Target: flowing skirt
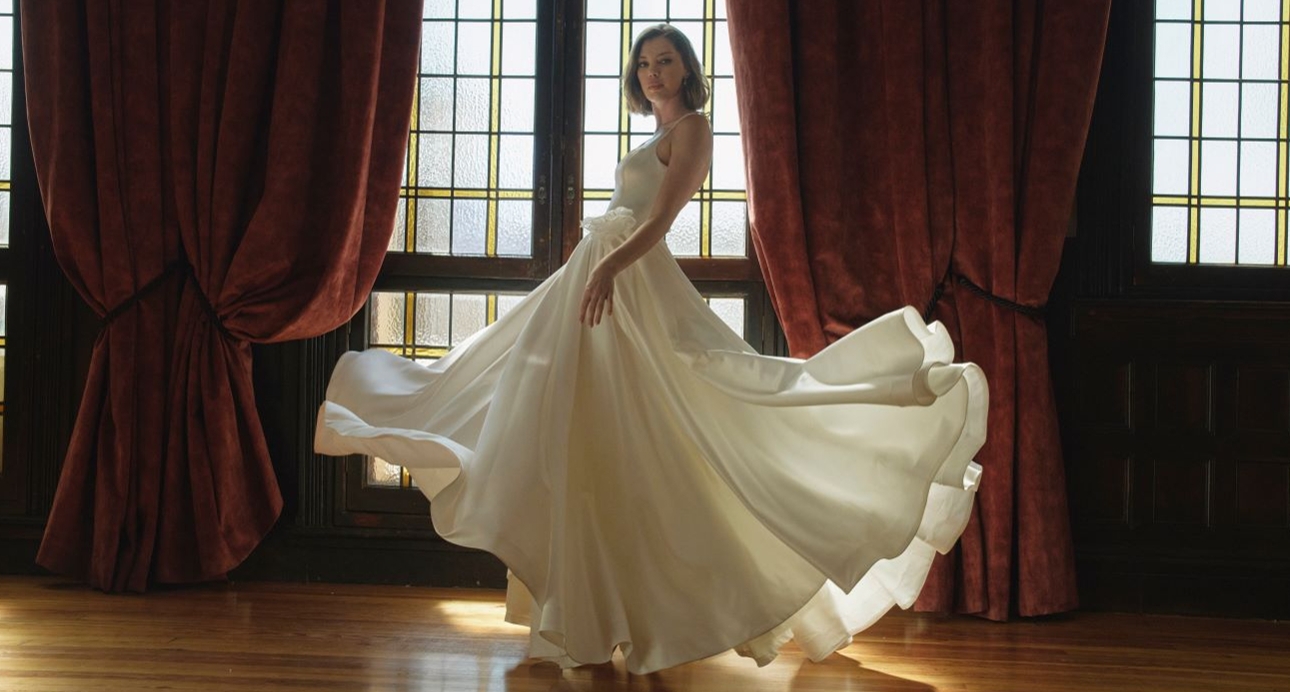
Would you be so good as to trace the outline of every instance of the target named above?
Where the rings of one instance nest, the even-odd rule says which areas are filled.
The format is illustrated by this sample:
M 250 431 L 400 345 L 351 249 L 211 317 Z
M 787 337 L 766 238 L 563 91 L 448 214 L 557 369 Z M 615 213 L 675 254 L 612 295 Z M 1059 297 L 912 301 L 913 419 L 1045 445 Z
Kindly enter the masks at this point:
M 345 354 L 335 369 L 319 419 L 315 448 L 324 454 L 369 454 L 406 467 L 430 500 L 434 527 L 447 541 L 492 552 L 510 569 L 506 619 L 530 626 L 530 655 L 569 666 L 607 661 L 619 647 L 631 672 L 646 673 L 733 649 L 765 665 L 790 638 L 817 660 L 840 648 L 894 605 L 909 607 L 919 593 L 935 553 L 950 550 L 968 521 L 981 467 L 971 461 L 986 436 L 987 385 L 977 365 L 953 363 L 953 345 L 939 323 L 925 324 L 911 307 L 880 317 L 806 360 L 758 355 L 708 308 L 662 242 L 615 278 L 614 314 L 592 329 L 578 323 L 584 281 L 599 260 L 636 227 L 630 213 L 617 210 L 584 222 L 589 232 L 566 264 L 503 317 L 427 367 L 379 350 Z

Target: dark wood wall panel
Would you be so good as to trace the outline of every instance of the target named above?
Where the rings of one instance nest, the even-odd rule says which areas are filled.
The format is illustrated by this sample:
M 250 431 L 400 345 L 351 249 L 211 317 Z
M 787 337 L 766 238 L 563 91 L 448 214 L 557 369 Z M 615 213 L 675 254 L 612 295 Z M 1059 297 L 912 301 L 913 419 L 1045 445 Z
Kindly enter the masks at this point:
M 1290 612 L 1290 478 L 1290 309 L 1275 303 L 1209 304 L 1122 299 L 1073 301 L 1067 340 L 1053 364 L 1058 390 L 1071 393 L 1062 408 L 1073 527 L 1084 606 L 1096 608 L 1290 617 Z
M 1274 528 L 1287 528 L 1290 513 L 1290 465 L 1275 461 L 1258 461 L 1242 460 L 1236 462 L 1236 521 L 1239 526 Z

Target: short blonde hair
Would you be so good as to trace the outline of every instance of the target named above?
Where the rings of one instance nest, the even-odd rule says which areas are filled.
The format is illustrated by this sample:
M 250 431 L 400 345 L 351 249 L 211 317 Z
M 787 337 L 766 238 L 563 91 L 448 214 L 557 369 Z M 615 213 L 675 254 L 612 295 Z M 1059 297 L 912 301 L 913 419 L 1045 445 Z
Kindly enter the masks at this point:
M 645 95 L 637 74 L 637 65 L 643 45 L 647 41 L 660 37 L 668 40 L 681 55 L 682 62 L 690 74 L 684 79 L 682 92 L 684 103 L 687 109 L 694 111 L 702 109 L 710 99 L 710 88 L 703 67 L 688 38 L 683 32 L 668 24 L 658 24 L 647 28 L 636 37 L 622 75 L 622 87 L 624 98 L 630 112 L 640 114 L 652 114 L 654 108 Z

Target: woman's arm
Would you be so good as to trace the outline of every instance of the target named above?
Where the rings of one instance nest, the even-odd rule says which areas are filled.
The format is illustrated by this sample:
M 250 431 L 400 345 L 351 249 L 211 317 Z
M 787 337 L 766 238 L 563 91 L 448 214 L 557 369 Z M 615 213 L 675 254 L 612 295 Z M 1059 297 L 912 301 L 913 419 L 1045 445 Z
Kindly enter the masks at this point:
M 613 280 L 616 275 L 641 257 L 666 235 L 676 217 L 700 187 L 708 172 L 712 149 L 712 136 L 706 117 L 687 117 L 670 133 L 671 155 L 664 178 L 649 215 L 621 245 L 601 259 L 589 277 L 580 311 L 580 321 L 589 326 L 599 324 L 605 311 L 612 315 Z

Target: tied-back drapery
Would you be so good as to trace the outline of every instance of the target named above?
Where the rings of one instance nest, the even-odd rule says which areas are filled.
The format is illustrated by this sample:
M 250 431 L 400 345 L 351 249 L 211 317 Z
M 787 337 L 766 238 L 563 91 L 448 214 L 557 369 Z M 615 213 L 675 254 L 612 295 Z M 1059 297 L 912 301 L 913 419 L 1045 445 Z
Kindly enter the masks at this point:
M 952 557 L 940 559 L 918 602 L 918 608 L 978 613 L 1005 620 L 1013 603 L 1023 616 L 1072 610 L 1077 601 L 1061 452 L 1047 361 L 1046 331 L 1040 315 L 1056 275 L 1100 66 L 1110 0 L 1084 2 L 900 0 L 854 1 L 741 0 L 727 3 L 746 159 L 753 241 L 793 355 L 807 357 L 861 324 L 901 305 L 914 305 L 950 328 L 963 358 L 981 364 L 991 384 L 988 442 L 977 457 L 985 470 L 973 520 Z
M 276 521 L 282 503 L 254 404 L 249 344 L 315 336 L 345 323 L 362 305 L 374 281 L 392 230 L 416 72 L 421 0 L 230 0 L 22 0 L 21 10 L 28 110 L 37 173 L 57 259 L 73 285 L 104 321 L 37 562 L 54 571 L 81 577 L 103 590 L 144 590 L 151 581 L 176 583 L 218 578 L 244 559 Z

